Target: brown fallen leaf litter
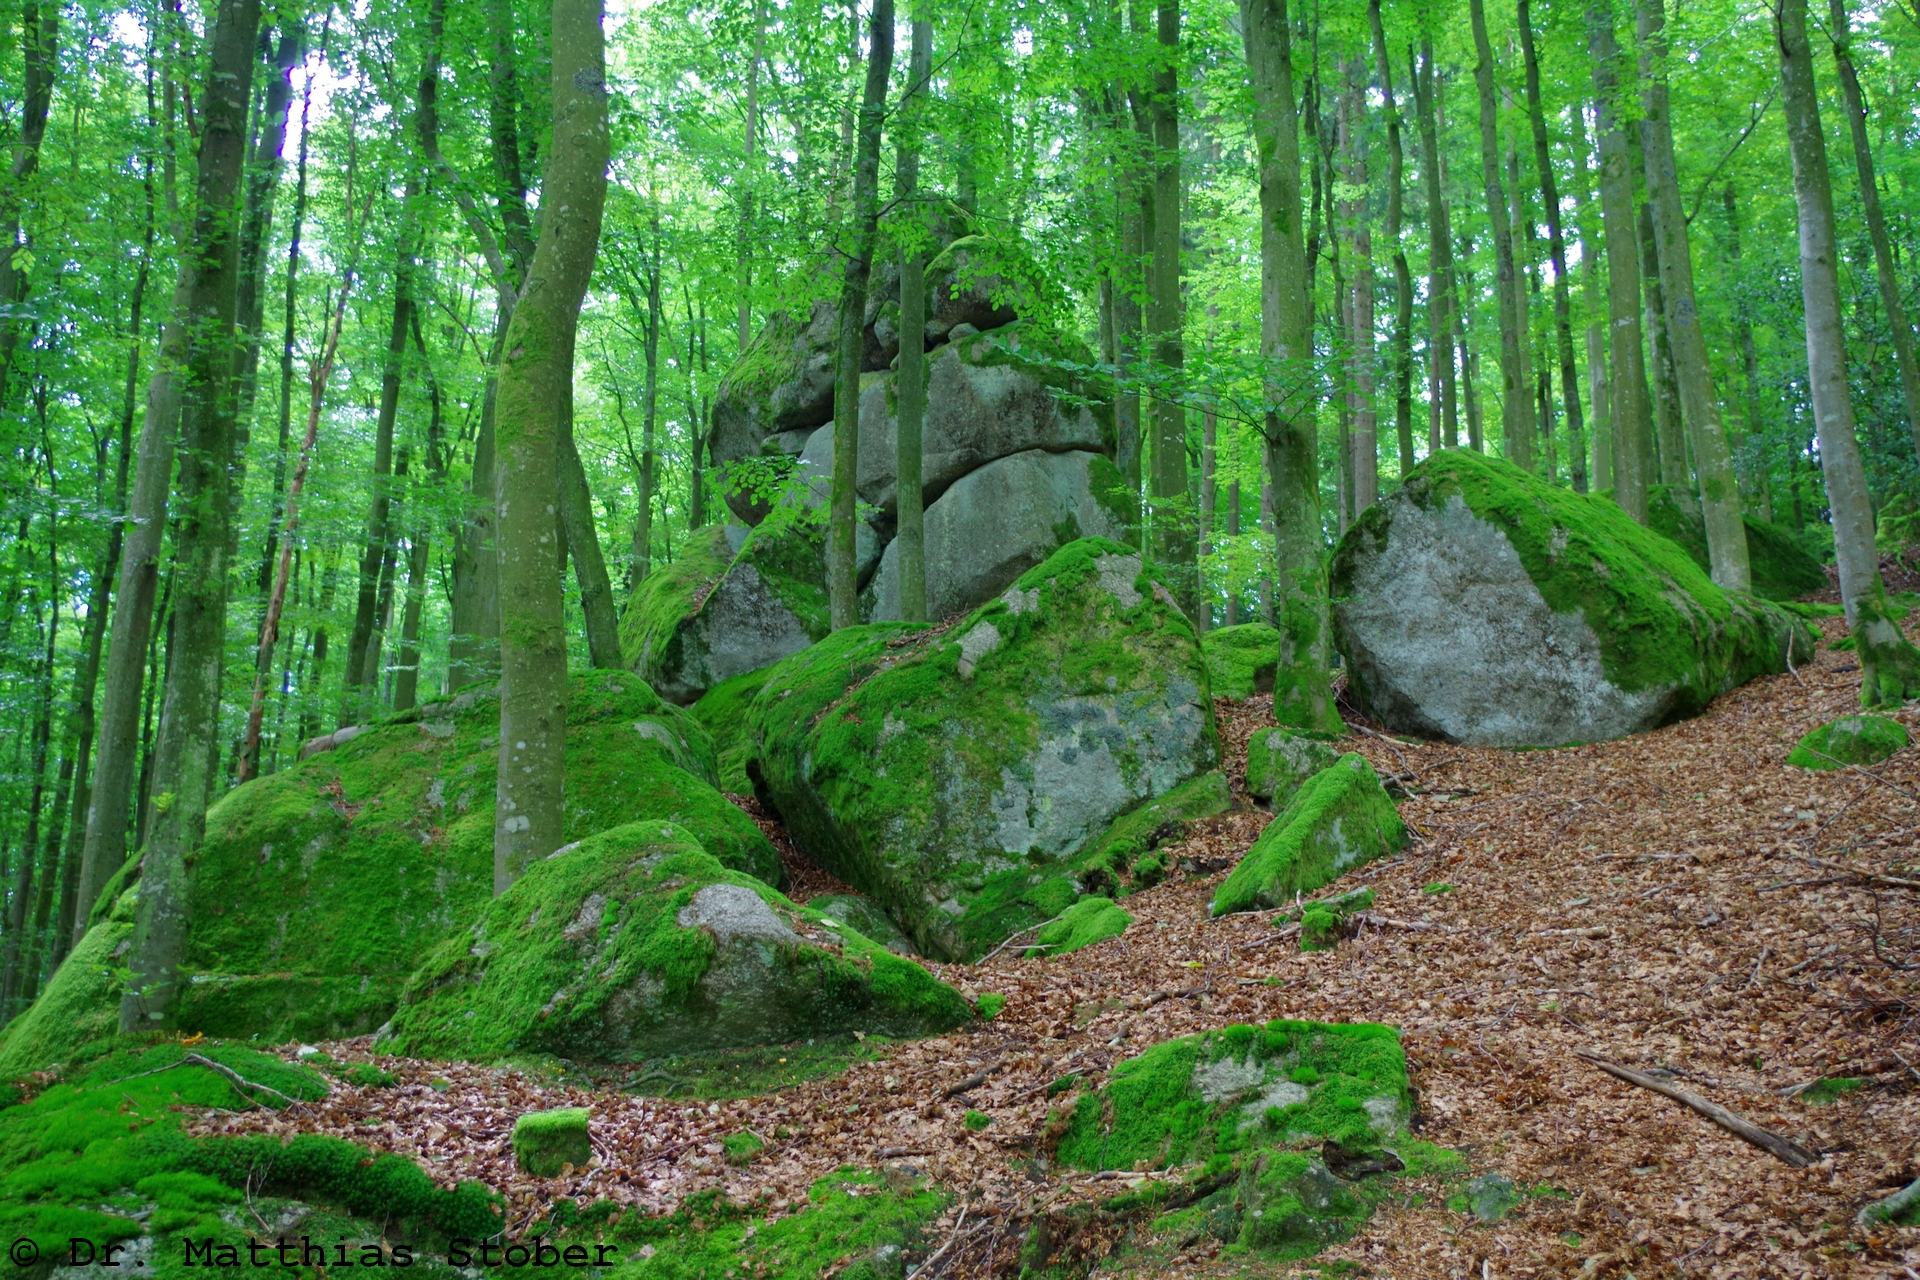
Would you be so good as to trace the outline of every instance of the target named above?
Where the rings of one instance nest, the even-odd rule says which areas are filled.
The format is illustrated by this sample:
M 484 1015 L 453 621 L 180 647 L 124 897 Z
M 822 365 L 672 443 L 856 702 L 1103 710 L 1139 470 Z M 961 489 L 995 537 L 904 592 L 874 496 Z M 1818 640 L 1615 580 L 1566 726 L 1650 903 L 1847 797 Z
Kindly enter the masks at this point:
M 1372 885 L 1381 921 L 1332 952 L 1305 954 L 1276 941 L 1265 912 L 1208 921 L 1210 891 L 1270 818 L 1246 805 L 1192 829 L 1171 858 L 1185 873 L 1124 901 L 1136 921 L 1124 936 L 1056 961 L 1005 954 L 981 966 L 933 966 L 963 991 L 1005 993 L 1006 1010 L 976 1030 L 895 1046 L 841 1074 L 756 1099 L 701 1104 L 561 1085 L 518 1070 L 382 1059 L 403 1081 L 396 1090 L 347 1087 L 298 1114 L 208 1117 L 207 1128 L 326 1132 L 417 1159 L 442 1181 L 481 1178 L 506 1195 L 512 1234 L 543 1217 L 556 1198 L 609 1199 L 658 1213 L 708 1188 L 779 1213 L 803 1204 L 809 1184 L 843 1166 L 921 1172 L 959 1194 L 931 1238 L 959 1243 L 937 1260 L 940 1276 L 1017 1275 L 1019 1243 L 1032 1216 L 1111 1196 L 1145 1176 L 1066 1174 L 1035 1159 L 1051 1080 L 1073 1071 L 1091 1081 L 1152 1042 L 1228 1024 L 1281 1017 L 1392 1022 L 1403 1029 L 1422 1136 L 1526 1187 L 1559 1189 L 1492 1228 L 1445 1208 L 1436 1185 L 1408 1185 L 1356 1237 L 1326 1252 L 1377 1276 L 1920 1277 L 1920 1229 L 1854 1226 L 1856 1211 L 1920 1175 L 1920 903 L 1898 880 L 1920 880 L 1920 746 L 1873 769 L 1812 774 L 1783 766 L 1790 745 L 1811 726 L 1857 709 L 1858 664 L 1826 647 L 1796 674 L 1764 678 L 1721 698 L 1705 716 L 1625 741 L 1530 753 L 1395 741 L 1361 732 L 1348 742 L 1411 793 L 1400 809 L 1419 840 L 1398 860 L 1365 868 L 1333 886 Z M 513 1169 L 508 1133 L 521 1111 L 591 1104 L 597 1163 L 565 1178 L 531 1179 Z M 1815 1167 L 1794 1170 L 1671 1101 L 1602 1074 L 1574 1055 L 1582 1049 L 1667 1079 L 1823 1154 Z M 1295 1270 L 1176 1241 L 1118 1252 L 1104 1267 L 1183 1277 L 1289 1274 Z M 1232 777 L 1271 708 L 1260 699 L 1219 706 Z M 770 1146 L 744 1169 L 726 1163 L 719 1140 L 749 1129 Z M 1824 1106 L 1796 1097 L 1794 1087 L 1837 1076 L 1866 1083 Z M 338 1059 L 368 1058 L 366 1039 L 325 1045 Z M 994 1117 L 983 1133 L 962 1127 L 970 1108 Z M 1090 1229 L 1078 1245 L 1097 1253 L 1108 1239 Z M 815 871 L 802 892 L 832 885 Z M 1919 736 L 1920 716 L 1897 714 Z

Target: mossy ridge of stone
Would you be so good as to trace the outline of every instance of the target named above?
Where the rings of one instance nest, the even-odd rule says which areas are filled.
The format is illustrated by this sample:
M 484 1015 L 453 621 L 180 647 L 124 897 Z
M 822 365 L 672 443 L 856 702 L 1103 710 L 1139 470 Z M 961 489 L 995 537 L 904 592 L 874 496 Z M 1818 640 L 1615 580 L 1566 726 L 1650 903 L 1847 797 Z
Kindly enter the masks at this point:
M 492 900 L 470 931 L 447 939 L 411 979 L 381 1040 L 382 1051 L 420 1056 L 488 1059 L 529 1051 L 589 1061 L 623 1061 L 684 1051 L 779 1043 L 850 1030 L 893 1036 L 929 1035 L 966 1022 L 972 1012 L 958 992 L 847 927 L 829 928 L 819 913 L 797 906 L 762 882 L 717 863 L 685 830 L 668 823 L 643 821 L 598 834 L 533 865 L 508 892 Z
M 1182 840 L 1193 823 L 1226 811 L 1232 806 L 1231 787 L 1224 773 L 1216 770 L 1198 776 L 1122 815 L 1100 836 L 1071 861 L 1075 879 L 1086 892 L 1124 895 L 1157 884 L 1169 871 L 1163 847 Z
M 1132 548 L 1098 538 L 1072 542 L 958 624 L 934 632 L 902 623 L 845 628 L 777 667 L 749 711 L 753 744 L 748 767 L 760 799 L 783 817 L 796 842 L 842 879 L 879 901 L 925 954 L 951 959 L 979 956 L 1012 933 L 1056 916 L 1082 894 L 1073 860 L 1124 813 L 1217 766 L 1220 747 L 1194 629 Z
M 1718 695 L 1758 675 L 1784 670 L 1790 643 L 1796 659 L 1813 652 L 1811 631 L 1787 612 L 1754 596 L 1723 591 L 1674 543 L 1638 525 L 1611 503 L 1554 487 L 1503 461 L 1464 450 L 1445 450 L 1419 465 L 1393 495 L 1370 508 L 1342 539 L 1331 562 L 1336 638 L 1348 665 L 1349 689 L 1362 709 L 1395 730 L 1480 745 L 1545 746 L 1610 739 L 1698 714 Z
M 739 796 L 751 793 L 751 782 L 744 769 L 749 745 L 746 712 L 773 669 L 768 667 L 733 677 L 711 688 L 686 710 L 707 729 L 715 744 L 719 789 Z
M 680 622 L 695 609 L 730 566 L 736 550 L 725 526 L 713 525 L 687 535 L 672 562 L 653 568 L 635 588 L 622 613 L 618 630 L 624 662 L 656 688 L 662 674 L 682 664 Z
M 911 941 L 871 898 L 856 894 L 819 895 L 808 901 L 807 906 L 829 920 L 852 929 L 896 954 L 913 957 L 918 955 Z
M 1109 898 L 1091 896 L 1079 900 L 1056 920 L 1036 932 L 1035 943 L 1044 948 L 1043 954 L 1050 958 L 1069 954 L 1101 941 L 1120 936 L 1133 921 L 1133 917 Z
M 1255 731 L 1248 742 L 1245 785 L 1249 795 L 1272 808 L 1283 809 L 1308 779 L 1337 762 L 1341 755 L 1339 748 L 1317 736 L 1284 728 L 1264 728 Z
M 1844 716 L 1817 727 L 1802 737 L 1787 757 L 1787 764 L 1803 769 L 1821 771 L 1876 764 L 1906 747 L 1911 739 L 1901 722 L 1885 717 L 1863 714 Z
M 1765 599 L 1784 602 L 1825 589 L 1830 584 L 1820 561 L 1812 556 L 1783 529 L 1749 515 L 1744 517 L 1752 593 Z M 1704 520 L 1697 499 L 1691 493 L 1666 485 L 1649 486 L 1649 528 L 1681 546 L 1700 569 L 1710 573 L 1711 565 Z
M 558 1177 L 567 1165 L 582 1170 L 590 1163 L 593 1154 L 589 1131 L 590 1107 L 572 1107 L 521 1114 L 516 1121 L 511 1138 L 511 1144 L 518 1168 L 537 1177 Z
M 0 1082 L 89 1056 L 110 1046 L 119 1033 L 119 1008 L 123 987 L 115 972 L 125 968 L 124 954 L 132 935 L 137 894 L 126 892 L 117 895 L 108 914 L 90 927 L 47 984 L 36 1001 L 0 1031 Z
M 174 1025 L 214 1036 L 315 1039 L 363 1034 L 387 1018 L 408 975 L 448 932 L 459 928 L 491 899 L 498 708 L 491 689 L 476 688 L 409 713 L 405 720 L 369 727 L 344 745 L 234 789 L 209 811 L 205 841 L 196 854 L 188 970 Z M 778 854 L 752 821 L 713 788 L 714 754 L 707 731 L 629 672 L 585 671 L 570 679 L 564 836 L 571 840 L 639 818 L 666 819 L 685 825 L 720 862 L 744 872 L 778 878 Z
M 1238 1025 L 1158 1044 L 1113 1068 L 1105 1086 L 1062 1103 L 1071 1107 L 1056 1154 L 1061 1164 L 1085 1170 L 1197 1167 L 1227 1184 L 1201 1204 L 1222 1238 L 1267 1252 L 1301 1256 L 1351 1234 L 1371 1213 L 1370 1197 L 1335 1176 L 1322 1158 L 1301 1147 L 1321 1146 L 1345 1155 L 1380 1154 L 1385 1168 L 1416 1165 L 1423 1147 L 1404 1131 L 1412 1101 L 1398 1030 L 1389 1026 L 1278 1020 L 1260 1026 Z
M 1404 847 L 1407 841 L 1404 825 L 1366 758 L 1351 752 L 1304 784 L 1287 809 L 1272 821 L 1217 891 L 1211 908 L 1214 916 L 1251 909 L 1284 907 L 1350 869 Z
M 1273 693 L 1281 636 L 1276 628 L 1263 622 L 1251 622 L 1210 630 L 1201 638 L 1214 696 L 1241 701 L 1261 693 Z

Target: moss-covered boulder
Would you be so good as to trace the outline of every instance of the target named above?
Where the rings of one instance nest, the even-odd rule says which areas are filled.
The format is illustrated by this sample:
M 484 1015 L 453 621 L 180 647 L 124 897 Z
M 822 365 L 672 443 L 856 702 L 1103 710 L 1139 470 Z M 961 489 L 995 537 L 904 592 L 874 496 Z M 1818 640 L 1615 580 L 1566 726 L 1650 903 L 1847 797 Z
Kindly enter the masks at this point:
M 773 669 L 769 667 L 735 676 L 711 687 L 687 711 L 708 731 L 714 743 L 719 787 L 724 792 L 740 795 L 751 794 L 751 784 L 745 771 L 748 741 L 746 711 Z
M 1366 757 L 1349 753 L 1308 780 L 1285 809 L 1269 825 L 1215 893 L 1212 914 L 1285 906 L 1356 866 L 1398 850 L 1408 842 L 1404 825 Z
M 412 978 L 380 1042 L 382 1050 L 413 1055 L 488 1059 L 524 1050 L 598 1062 L 784 1042 L 849 1031 L 909 1037 L 947 1030 L 971 1016 L 965 999 L 917 965 L 789 900 L 754 877 L 730 870 L 708 855 L 685 829 L 663 822 L 641 822 L 600 833 L 535 864 L 508 892 L 489 902 L 470 929 L 444 941 Z
M 783 434 L 800 437 L 832 419 L 838 310 L 831 302 L 818 301 L 803 318 L 785 311 L 774 313 L 724 375 L 716 393 L 708 436 L 708 455 L 712 465 L 727 475 L 740 460 L 758 457 L 772 438 Z M 767 510 L 747 486 L 737 483 L 727 486 L 727 501 L 738 516 L 752 524 L 763 518 Z M 799 439 L 789 448 L 774 451 L 797 455 Z
M 1052 1128 L 1065 1127 L 1056 1152 L 1061 1164 L 1082 1170 L 1195 1169 L 1193 1181 L 1218 1188 L 1183 1212 L 1218 1238 L 1272 1255 L 1302 1256 L 1353 1233 L 1384 1193 L 1374 1189 L 1374 1174 L 1425 1171 L 1448 1156 L 1410 1137 L 1406 1130 L 1412 1109 L 1405 1059 L 1396 1028 L 1372 1024 L 1334 1024 L 1281 1020 L 1261 1026 L 1238 1025 L 1162 1043 L 1114 1066 L 1105 1085 L 1064 1101 Z
M 808 908 L 819 913 L 826 921 L 853 929 L 873 941 L 900 955 L 918 956 L 911 941 L 871 898 L 857 894 L 818 895 L 807 902 Z
M 1049 958 L 1066 955 L 1101 941 L 1120 936 L 1133 921 L 1133 917 L 1109 898 L 1091 895 L 1078 901 L 1057 919 L 1036 931 L 1033 945 Z
M 1446 450 L 1417 467 L 1395 493 L 1371 507 L 1341 540 L 1331 565 L 1336 639 L 1347 665 L 1349 694 L 1363 711 L 1397 731 L 1479 745 L 1554 745 L 1617 738 L 1700 713 L 1717 696 L 1759 675 L 1785 670 L 1788 656 L 1812 655 L 1812 634 L 1784 609 L 1753 596 L 1723 591 L 1673 542 L 1636 524 L 1612 503 L 1550 485 L 1508 463 L 1465 450 Z
M 206 839 L 194 858 L 192 924 L 177 1023 L 182 1029 L 268 1041 L 363 1034 L 386 1019 L 408 974 L 440 940 L 491 899 L 498 696 L 481 687 L 366 729 L 344 744 L 235 789 L 209 810 Z M 728 867 L 778 881 L 777 852 L 748 817 L 716 791 L 712 743 L 703 728 L 629 672 L 586 671 L 573 675 L 569 696 L 564 835 L 571 841 L 642 817 L 679 822 Z
M 1836 770 L 1879 763 L 1906 747 L 1911 739 L 1901 722 L 1886 717 L 1869 715 L 1851 715 L 1823 724 L 1802 737 L 1788 756 L 1788 765 L 1810 770 Z
M 511 1135 L 511 1144 L 517 1166 L 524 1172 L 540 1177 L 559 1177 L 567 1167 L 586 1169 L 593 1155 L 589 1129 L 591 1110 L 585 1107 L 569 1107 L 551 1110 L 525 1113 L 517 1118 Z
M 1775 601 L 1787 601 L 1823 590 L 1830 584 L 1820 561 L 1810 554 L 1786 531 L 1750 515 L 1744 517 L 1753 594 Z M 1659 484 L 1649 488 L 1649 528 L 1680 545 L 1701 570 L 1711 572 L 1704 520 L 1697 498 L 1686 490 Z
M 1215 696 L 1240 701 L 1261 693 L 1273 693 L 1281 637 L 1277 629 L 1263 622 L 1251 622 L 1211 630 L 1201 639 Z
M 1089 538 L 1070 544 L 955 626 L 934 629 L 879 623 L 842 630 L 777 667 L 750 709 L 750 772 L 760 799 L 781 815 L 797 843 L 846 882 L 880 902 L 926 955 L 975 958 L 1013 932 L 1049 920 L 1095 886 L 1080 857 L 1122 816 L 1217 766 L 1219 747 L 1203 662 L 1192 626 L 1130 547 Z M 1104 888 L 1115 871 L 1108 865 L 1096 875 Z
M 1245 783 L 1248 795 L 1274 809 L 1284 808 L 1307 780 L 1337 762 L 1341 754 L 1336 746 L 1320 738 L 1286 728 L 1268 728 L 1255 731 L 1248 741 Z
M 1216 770 L 1192 779 L 1124 814 L 1074 859 L 1077 880 L 1090 892 L 1121 896 L 1159 883 L 1170 871 L 1166 848 L 1185 838 L 1196 822 L 1227 811 L 1232 805 L 1231 787 L 1224 773 Z
M 127 967 L 124 959 L 133 931 L 135 894 L 120 893 L 105 916 L 91 925 L 34 1002 L 0 1032 L 0 1082 L 89 1056 L 109 1045 L 118 1033 L 119 1006 L 124 984 L 120 976 Z
M 636 586 L 620 618 L 619 633 L 624 661 L 663 696 L 673 701 L 687 702 L 685 672 L 696 663 L 696 655 L 689 653 L 686 620 L 697 614 L 731 564 L 747 533 L 746 528 L 736 526 L 710 526 L 687 535 L 673 562 L 656 567 Z

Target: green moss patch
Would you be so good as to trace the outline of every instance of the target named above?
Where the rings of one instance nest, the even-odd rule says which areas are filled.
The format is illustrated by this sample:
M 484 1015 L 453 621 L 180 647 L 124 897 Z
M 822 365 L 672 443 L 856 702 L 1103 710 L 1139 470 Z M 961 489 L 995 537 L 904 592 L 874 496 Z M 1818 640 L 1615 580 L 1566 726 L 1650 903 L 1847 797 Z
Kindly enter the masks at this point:
M 1770 600 L 1785 601 L 1824 590 L 1829 584 L 1823 565 L 1784 530 L 1751 516 L 1744 517 L 1753 594 Z M 1671 486 L 1657 485 L 1649 488 L 1649 528 L 1679 545 L 1702 571 L 1711 571 L 1704 519 L 1694 495 Z
M 382 1044 L 386 1051 L 423 1056 L 493 1059 L 509 1053 L 532 1052 L 603 1062 L 793 1040 L 855 1029 L 897 1036 L 940 1032 L 972 1017 L 966 1001 L 919 966 L 788 900 L 759 880 L 720 865 L 683 828 L 649 821 L 606 831 L 533 865 L 508 892 L 490 901 L 470 931 L 444 941 L 409 982 Z
M 0 1080 L 16 1078 L 61 1064 L 94 1057 L 110 1048 L 118 1035 L 119 1010 L 126 968 L 124 953 L 133 933 L 134 895 L 121 893 L 107 917 L 92 925 L 63 962 L 37 1000 L 0 1033 Z
M 710 689 L 687 710 L 709 733 L 715 745 L 719 789 L 740 795 L 751 794 L 751 783 L 745 768 L 749 742 L 746 713 L 753 699 L 764 686 L 772 668 L 734 676 Z
M 177 1044 L 114 1052 L 22 1104 L 0 1111 L 0 1232 L 33 1242 L 44 1259 L 67 1259 L 73 1238 L 125 1247 L 122 1264 L 163 1277 L 198 1275 L 229 1255 L 214 1252 L 196 1266 L 186 1257 L 186 1241 L 238 1255 L 221 1270 L 242 1274 L 253 1223 L 244 1206 L 251 1195 L 254 1207 L 319 1238 L 335 1239 L 413 1241 L 435 1248 L 451 1236 L 481 1237 L 501 1230 L 497 1198 L 477 1182 L 444 1191 L 412 1161 L 320 1135 L 189 1138 L 181 1129 L 182 1115 L 196 1109 L 283 1105 L 325 1097 L 326 1085 L 312 1073 L 236 1046 L 207 1042 L 191 1050 L 261 1089 L 243 1091 L 224 1073 L 188 1060 L 189 1051 Z M 333 1216 L 314 1214 L 314 1205 L 336 1210 Z M 32 1274 L 14 1265 L 8 1274 Z
M 1243 701 L 1259 693 L 1273 693 L 1281 636 L 1276 628 L 1260 621 L 1211 630 L 1201 638 L 1213 696 Z
M 1802 737 L 1786 759 L 1790 766 L 1816 771 L 1846 769 L 1849 765 L 1866 766 L 1885 760 L 1909 744 L 1909 734 L 1901 723 L 1886 717 L 1867 715 L 1851 715 L 1823 724 Z
M 1081 899 L 1071 907 L 1057 920 L 1039 930 L 1034 940 L 1050 958 L 1062 956 L 1107 939 L 1120 936 L 1133 921 L 1133 917 L 1108 898 L 1094 896 Z
M 521 1114 L 512 1131 L 511 1145 L 517 1165 L 524 1172 L 540 1178 L 560 1176 L 566 1168 L 585 1169 L 593 1155 L 589 1131 L 590 1109 L 582 1106 Z
M 1192 779 L 1126 813 L 1071 862 L 1074 869 L 1087 889 L 1129 892 L 1156 884 L 1170 871 L 1161 849 L 1184 838 L 1194 823 L 1223 812 L 1232 806 L 1231 788 L 1223 772 L 1213 771 Z
M 683 541 L 673 562 L 654 568 L 634 590 L 621 616 L 619 631 L 622 653 L 627 664 L 652 685 L 661 671 L 669 669 L 678 658 L 674 652 L 680 621 L 692 613 L 728 568 L 734 553 L 723 526 L 713 526 L 693 532 Z
M 1249 795 L 1270 807 L 1284 808 L 1308 779 L 1337 762 L 1341 754 L 1337 747 L 1315 735 L 1283 728 L 1257 729 L 1248 742 L 1245 784 Z
M 749 710 L 752 745 L 748 769 L 760 798 L 783 817 L 797 844 L 845 881 L 880 903 L 926 955 L 976 958 L 1013 932 L 1051 919 L 1088 891 L 1117 885 L 1082 883 L 1078 857 L 1126 813 L 1217 767 L 1219 748 L 1199 647 L 1191 625 L 1130 548 L 1098 538 L 1070 543 L 958 624 L 935 630 L 888 623 L 842 629 L 777 666 Z
M 1348 754 L 1304 784 L 1287 809 L 1273 820 L 1216 893 L 1212 906 L 1212 914 L 1285 906 L 1350 869 L 1405 847 L 1406 829 L 1368 761 L 1358 754 Z
M 1821 1078 L 1795 1096 L 1804 1103 L 1811 1105 L 1824 1105 L 1834 1102 L 1847 1095 L 1864 1088 L 1866 1081 L 1860 1078 L 1846 1077 Z

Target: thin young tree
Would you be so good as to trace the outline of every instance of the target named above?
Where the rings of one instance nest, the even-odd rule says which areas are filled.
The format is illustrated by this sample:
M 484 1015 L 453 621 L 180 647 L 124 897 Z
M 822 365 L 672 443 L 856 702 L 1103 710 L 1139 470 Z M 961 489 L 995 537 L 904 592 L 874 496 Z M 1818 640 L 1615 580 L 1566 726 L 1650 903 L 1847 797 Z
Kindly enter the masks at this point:
M 1474 73 L 1479 102 L 1480 159 L 1488 218 L 1494 242 L 1496 266 L 1496 296 L 1500 335 L 1501 415 L 1504 443 L 1508 458 L 1523 468 L 1531 468 L 1533 413 L 1523 352 L 1525 337 L 1520 317 L 1523 304 L 1508 211 L 1509 207 L 1501 175 L 1493 57 L 1482 0 L 1470 0 L 1470 19 L 1477 58 Z
M 1156 39 L 1149 112 L 1152 125 L 1152 218 L 1146 327 L 1158 378 L 1177 381 L 1185 363 L 1181 251 L 1181 163 L 1179 123 L 1181 0 L 1160 0 L 1156 12 Z M 1153 502 L 1153 556 L 1167 572 L 1176 598 L 1189 616 L 1196 616 L 1200 607 L 1197 577 L 1195 515 L 1189 491 L 1186 410 L 1183 397 L 1172 391 L 1154 394 L 1150 491 Z
M 141 892 L 129 957 L 130 976 L 119 1013 L 123 1032 L 164 1026 L 176 993 L 190 918 L 190 857 L 202 840 L 213 784 L 225 641 L 232 499 L 230 485 L 236 409 L 237 230 L 260 0 L 221 0 L 214 22 L 200 120 L 196 195 L 189 250 L 181 270 L 192 275 L 184 318 L 188 334 L 182 410 L 174 620 L 161 722 L 153 756 L 152 787 L 154 818 L 145 842 Z
M 863 321 L 877 233 L 879 156 L 894 38 L 893 0 L 873 0 L 869 26 L 869 54 L 858 120 L 851 204 L 841 248 L 845 263 L 840 302 L 834 417 L 834 469 L 832 478 L 827 566 L 831 626 L 836 630 L 859 623 L 856 572 L 859 389 L 864 344 Z
M 1455 447 L 1459 437 L 1458 387 L 1455 368 L 1457 297 L 1455 288 L 1450 217 L 1442 183 L 1436 107 L 1436 76 L 1431 38 L 1423 36 L 1419 64 L 1415 65 L 1409 48 L 1409 62 L 1422 148 L 1422 177 L 1426 195 L 1429 242 L 1427 285 L 1429 325 L 1429 371 L 1431 400 L 1438 408 L 1429 437 L 1429 452 Z
M 1775 27 L 1796 205 L 1809 381 L 1821 461 L 1829 501 L 1842 600 L 1862 670 L 1862 705 L 1898 705 L 1920 693 L 1920 651 L 1907 642 L 1889 611 L 1874 542 L 1874 517 L 1849 394 L 1838 265 L 1839 258 L 1830 173 L 1806 26 L 1807 0 L 1780 0 Z
M 1415 466 L 1415 448 L 1412 418 L 1412 337 L 1413 295 L 1411 274 L 1402 237 L 1404 206 L 1404 153 L 1400 107 L 1395 95 L 1380 0 L 1369 0 L 1368 12 L 1373 39 L 1373 52 L 1385 108 L 1388 148 L 1387 201 L 1383 231 L 1392 253 L 1394 284 L 1394 325 L 1391 340 L 1396 439 L 1399 453 L 1399 472 L 1402 477 Z
M 900 345 L 896 392 L 896 534 L 901 620 L 927 621 L 924 536 L 923 435 L 926 394 L 925 328 L 927 312 L 926 269 L 927 265 L 926 220 L 917 207 L 920 154 L 920 131 L 925 112 L 931 66 L 932 37 L 931 0 L 914 0 L 908 78 L 900 110 L 895 199 L 903 208 L 900 258 L 901 298 Z M 1107 289 L 1110 316 L 1112 291 Z
M 1369 182 L 1362 135 L 1367 115 L 1365 63 L 1356 55 L 1346 61 L 1344 89 L 1339 99 L 1338 128 L 1342 199 L 1337 201 L 1351 259 L 1351 274 L 1344 300 L 1348 362 L 1347 400 L 1352 428 L 1347 463 L 1351 486 L 1346 518 L 1354 518 L 1377 500 L 1379 467 L 1374 367 L 1374 270 L 1367 195 Z
M 494 849 L 494 890 L 504 892 L 531 861 L 549 855 L 562 842 L 567 700 L 566 638 L 556 539 L 557 469 L 570 393 L 579 309 L 591 277 L 600 234 L 610 147 L 601 0 L 554 0 L 551 9 L 551 139 L 546 150 L 540 234 L 529 268 L 527 285 L 507 327 L 498 378 L 494 502 L 498 523 L 502 674 Z
M 1271 614 L 1281 636 L 1273 704 L 1277 722 L 1315 731 L 1337 731 L 1341 724 L 1331 693 L 1331 628 L 1320 510 L 1316 408 L 1317 372 L 1314 368 L 1300 180 L 1300 131 L 1287 0 L 1240 0 L 1240 17 L 1254 100 L 1252 128 L 1257 153 L 1261 227 L 1261 352 L 1266 368 L 1266 407 L 1262 431 L 1272 495 L 1263 505 L 1273 521 L 1275 551 Z

